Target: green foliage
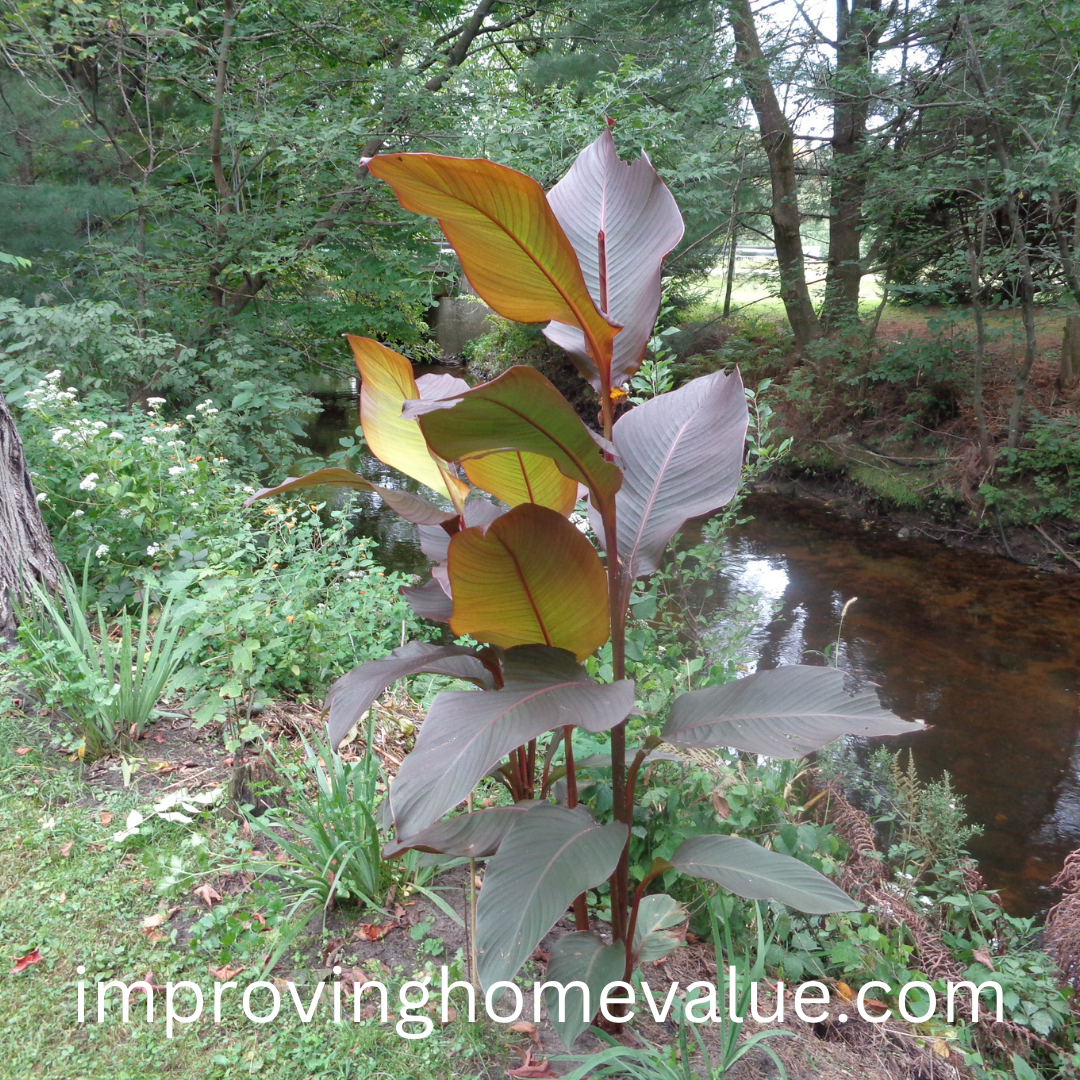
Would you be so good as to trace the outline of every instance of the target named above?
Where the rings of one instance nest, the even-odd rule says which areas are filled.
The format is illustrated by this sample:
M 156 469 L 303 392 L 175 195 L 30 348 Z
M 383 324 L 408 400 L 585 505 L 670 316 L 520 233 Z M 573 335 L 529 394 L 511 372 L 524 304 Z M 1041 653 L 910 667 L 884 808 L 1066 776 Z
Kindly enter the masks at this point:
M 213 424 L 203 424 L 206 451 L 223 456 L 248 474 L 264 471 L 270 462 L 295 457 L 303 429 L 295 415 L 315 409 L 317 404 L 290 384 L 302 367 L 299 355 L 290 349 L 259 342 L 240 332 L 219 335 L 196 349 L 154 326 L 151 314 L 128 311 L 113 302 L 80 301 L 66 305 L 25 307 L 14 300 L 0 300 L 0 381 L 8 401 L 33 413 L 42 424 L 61 423 L 93 407 L 106 416 L 111 427 L 138 435 L 151 434 L 133 405 L 158 401 L 173 425 L 216 416 Z M 266 365 L 273 363 L 274 379 L 266 381 Z M 191 411 L 201 403 L 200 416 Z M 64 390 L 61 381 L 74 384 Z
M 380 789 L 385 789 L 378 762 L 371 747 L 370 730 L 365 755 L 357 761 L 348 761 L 321 741 L 304 745 L 304 761 L 293 765 L 274 759 L 279 773 L 286 779 L 287 811 L 271 809 L 260 815 L 248 814 L 248 822 L 290 857 L 285 867 L 286 888 L 298 898 L 315 900 L 325 910 L 336 902 L 349 901 L 380 909 L 390 887 L 401 875 L 381 857 L 381 841 L 374 815 Z
M 125 611 L 119 621 L 119 636 L 114 638 L 100 606 L 92 614 L 88 608 L 85 579 L 81 592 L 65 574 L 60 583 L 59 598 L 35 584 L 29 603 L 21 607 L 18 637 L 24 653 L 16 662 L 21 674 L 46 707 L 59 713 L 80 741 L 72 750 L 79 758 L 94 759 L 138 740 L 149 721 L 159 714 L 158 706 L 183 658 L 179 638 L 184 622 L 171 597 L 160 610 L 150 633 L 150 589 L 144 586 L 138 625 L 134 628 L 131 616 Z
M 1006 524 L 1022 524 L 1063 517 L 1071 522 L 1080 522 L 1080 423 L 1068 417 L 1050 418 L 1036 416 L 1019 448 L 999 451 L 993 480 L 981 486 L 979 493 Z

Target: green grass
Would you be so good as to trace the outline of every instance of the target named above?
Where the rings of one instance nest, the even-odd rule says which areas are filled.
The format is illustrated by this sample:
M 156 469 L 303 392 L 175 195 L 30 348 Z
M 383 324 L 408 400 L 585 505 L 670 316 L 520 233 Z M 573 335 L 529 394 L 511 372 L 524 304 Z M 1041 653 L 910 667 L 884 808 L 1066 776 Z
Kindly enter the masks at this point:
M 0 1077 L 81 1080 L 144 1080 L 149 1076 L 193 1080 L 223 1080 L 256 1075 L 268 1079 L 393 1077 L 398 1080 L 499 1075 L 506 1066 L 507 1050 L 489 1041 L 482 1026 L 458 1022 L 436 1027 L 428 1039 L 407 1041 L 376 1021 L 333 1024 L 329 986 L 311 1024 L 300 1023 L 287 990 L 282 988 L 282 1009 L 276 1021 L 259 1026 L 244 1018 L 238 998 L 227 999 L 218 1025 L 211 1014 L 165 1038 L 163 994 L 155 995 L 155 1023 L 145 1023 L 145 998 L 133 994 L 135 1021 L 121 1022 L 118 996 L 105 1023 L 77 1023 L 77 966 L 86 966 L 85 980 L 139 980 L 152 970 L 155 985 L 186 980 L 198 983 L 212 1005 L 213 966 L 243 967 L 238 990 L 259 977 L 262 956 L 279 946 L 290 929 L 273 888 L 216 903 L 211 917 L 191 889 L 252 864 L 251 843 L 235 821 L 207 813 L 191 825 L 153 820 L 147 834 L 112 842 L 130 808 L 145 809 L 156 799 L 121 790 L 100 796 L 81 781 L 79 768 L 47 748 L 47 731 L 9 708 L 0 719 L 0 931 L 6 963 L 0 976 L 0 1025 L 3 1049 Z M 293 946 L 283 951 L 285 972 L 299 983 L 317 963 L 318 943 L 303 958 Z M 146 916 L 178 906 L 180 910 L 160 928 L 161 939 L 153 942 L 141 927 Z M 212 925 L 199 944 L 189 944 L 186 932 L 199 917 Z M 10 973 L 14 961 L 36 947 L 43 958 L 19 973 Z M 87 1021 L 96 1020 L 96 990 L 87 991 Z M 264 931 L 249 916 L 261 905 L 268 923 Z M 297 988 L 305 1005 L 315 984 L 310 974 L 307 987 Z M 177 997 L 177 1011 L 189 1011 L 188 998 Z M 106 826 L 101 820 L 102 809 L 115 816 Z M 349 999 L 344 997 L 343 1017 L 351 1017 Z

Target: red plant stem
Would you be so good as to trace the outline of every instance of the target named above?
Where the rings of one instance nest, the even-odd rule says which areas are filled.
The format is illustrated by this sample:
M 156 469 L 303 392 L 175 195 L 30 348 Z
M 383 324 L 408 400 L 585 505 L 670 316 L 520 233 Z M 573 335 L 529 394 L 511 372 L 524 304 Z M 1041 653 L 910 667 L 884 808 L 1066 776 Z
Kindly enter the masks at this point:
M 611 917 L 613 940 L 625 942 L 626 923 L 629 900 L 629 828 L 632 823 L 632 807 L 628 808 L 626 802 L 626 767 L 625 754 L 627 722 L 625 720 L 611 730 L 612 793 L 614 817 L 628 826 L 627 840 L 610 881 Z M 625 679 L 625 620 L 627 608 L 626 596 L 628 589 L 619 565 L 615 514 L 613 506 L 600 508 L 604 527 L 609 597 L 609 618 L 611 629 L 613 681 Z M 610 411 L 609 395 L 607 403 Z
M 573 903 L 573 908 L 575 920 L 575 926 L 578 931 L 588 931 L 590 927 L 586 897 L 586 893 L 581 893 L 575 899 Z
M 576 773 L 572 745 L 572 725 L 566 725 L 563 729 L 563 737 L 566 766 L 567 796 L 567 806 L 572 809 L 578 805 L 578 793 Z
M 652 880 L 666 869 L 666 865 L 659 869 L 651 871 L 639 884 L 635 892 L 625 941 L 626 945 L 626 966 L 624 972 L 624 981 L 629 981 L 632 975 L 634 958 L 632 949 L 640 903 L 646 887 Z
M 629 772 L 626 785 L 626 808 L 627 816 L 632 819 L 632 814 L 635 796 L 636 780 L 641 766 L 648 754 L 647 750 L 639 750 L 636 755 Z
M 531 739 L 528 745 L 526 770 L 529 799 L 535 798 L 536 764 L 536 758 L 537 744 L 536 739 Z

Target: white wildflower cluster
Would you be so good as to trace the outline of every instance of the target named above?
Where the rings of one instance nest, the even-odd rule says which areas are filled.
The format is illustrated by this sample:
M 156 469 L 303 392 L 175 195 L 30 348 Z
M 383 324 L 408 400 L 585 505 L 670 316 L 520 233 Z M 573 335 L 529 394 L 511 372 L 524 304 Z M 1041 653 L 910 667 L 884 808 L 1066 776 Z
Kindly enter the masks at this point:
M 74 401 L 77 397 L 77 391 L 72 386 L 63 391 L 59 385 L 62 374 L 59 370 L 54 370 L 46 375 L 44 379 L 38 381 L 37 385 L 27 391 L 24 397 L 25 405 L 29 408 L 43 411 L 53 408 L 62 408 Z
M 153 436 L 145 435 L 141 437 L 141 443 L 148 446 L 158 446 L 158 440 Z
M 162 550 L 162 546 L 156 542 L 146 547 L 146 554 L 151 557 L 156 556 Z
M 94 490 L 97 486 L 96 482 L 99 478 L 98 474 L 94 472 L 91 472 L 79 482 L 79 490 L 88 491 Z
M 149 409 L 154 412 L 158 412 L 161 406 L 165 403 L 166 399 L 159 397 L 147 397 L 146 403 Z
M 109 433 L 109 438 L 116 440 L 123 440 L 125 437 L 124 433 L 116 430 Z
M 170 448 L 181 448 L 185 446 L 184 441 L 177 439 L 167 441 L 166 446 Z
M 212 399 L 208 399 L 195 407 L 196 412 L 208 417 L 216 414 L 220 411 L 213 406 Z
M 42 503 L 46 503 L 50 500 L 47 492 L 41 492 L 36 494 L 36 498 L 37 502 Z
M 360 578 L 364 576 L 363 572 L 358 570 L 352 570 L 347 572 L 347 579 L 355 579 Z
M 187 470 L 183 465 L 169 467 L 168 471 L 169 475 L 176 476 L 184 474 Z
M 100 560 L 109 553 L 110 548 L 108 544 L 104 544 L 99 545 L 95 552 L 95 557 Z

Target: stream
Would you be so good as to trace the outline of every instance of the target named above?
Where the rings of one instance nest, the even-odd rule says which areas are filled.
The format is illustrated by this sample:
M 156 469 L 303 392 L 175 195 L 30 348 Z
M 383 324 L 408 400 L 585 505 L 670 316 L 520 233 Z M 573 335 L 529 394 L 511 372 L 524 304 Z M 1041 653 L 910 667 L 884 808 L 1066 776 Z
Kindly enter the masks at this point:
M 1080 843 L 1080 580 L 1030 570 L 992 556 L 954 551 L 927 540 L 906 539 L 833 513 L 819 503 L 772 495 L 749 495 L 743 506 L 747 521 L 727 534 L 708 617 L 720 624 L 725 606 L 736 591 L 763 597 L 752 638 L 760 669 L 801 662 L 822 663 L 819 653 L 837 642 L 841 608 L 855 596 L 840 629 L 836 661 L 860 685 L 877 684 L 884 704 L 903 717 L 926 720 L 928 732 L 881 741 L 911 750 L 920 776 L 929 780 L 948 770 L 972 820 L 984 828 L 970 845 L 989 887 L 999 890 L 1006 908 L 1015 915 L 1041 914 L 1056 898 L 1048 886 L 1068 853 Z M 391 569 L 423 573 L 428 563 L 419 550 L 414 527 L 384 509 L 376 496 L 362 496 L 357 526 L 381 545 L 376 557 Z M 324 411 L 310 427 L 313 452 L 327 453 L 356 428 L 356 401 L 347 391 L 324 397 Z M 363 469 L 370 480 L 398 485 L 390 470 L 372 458 Z

